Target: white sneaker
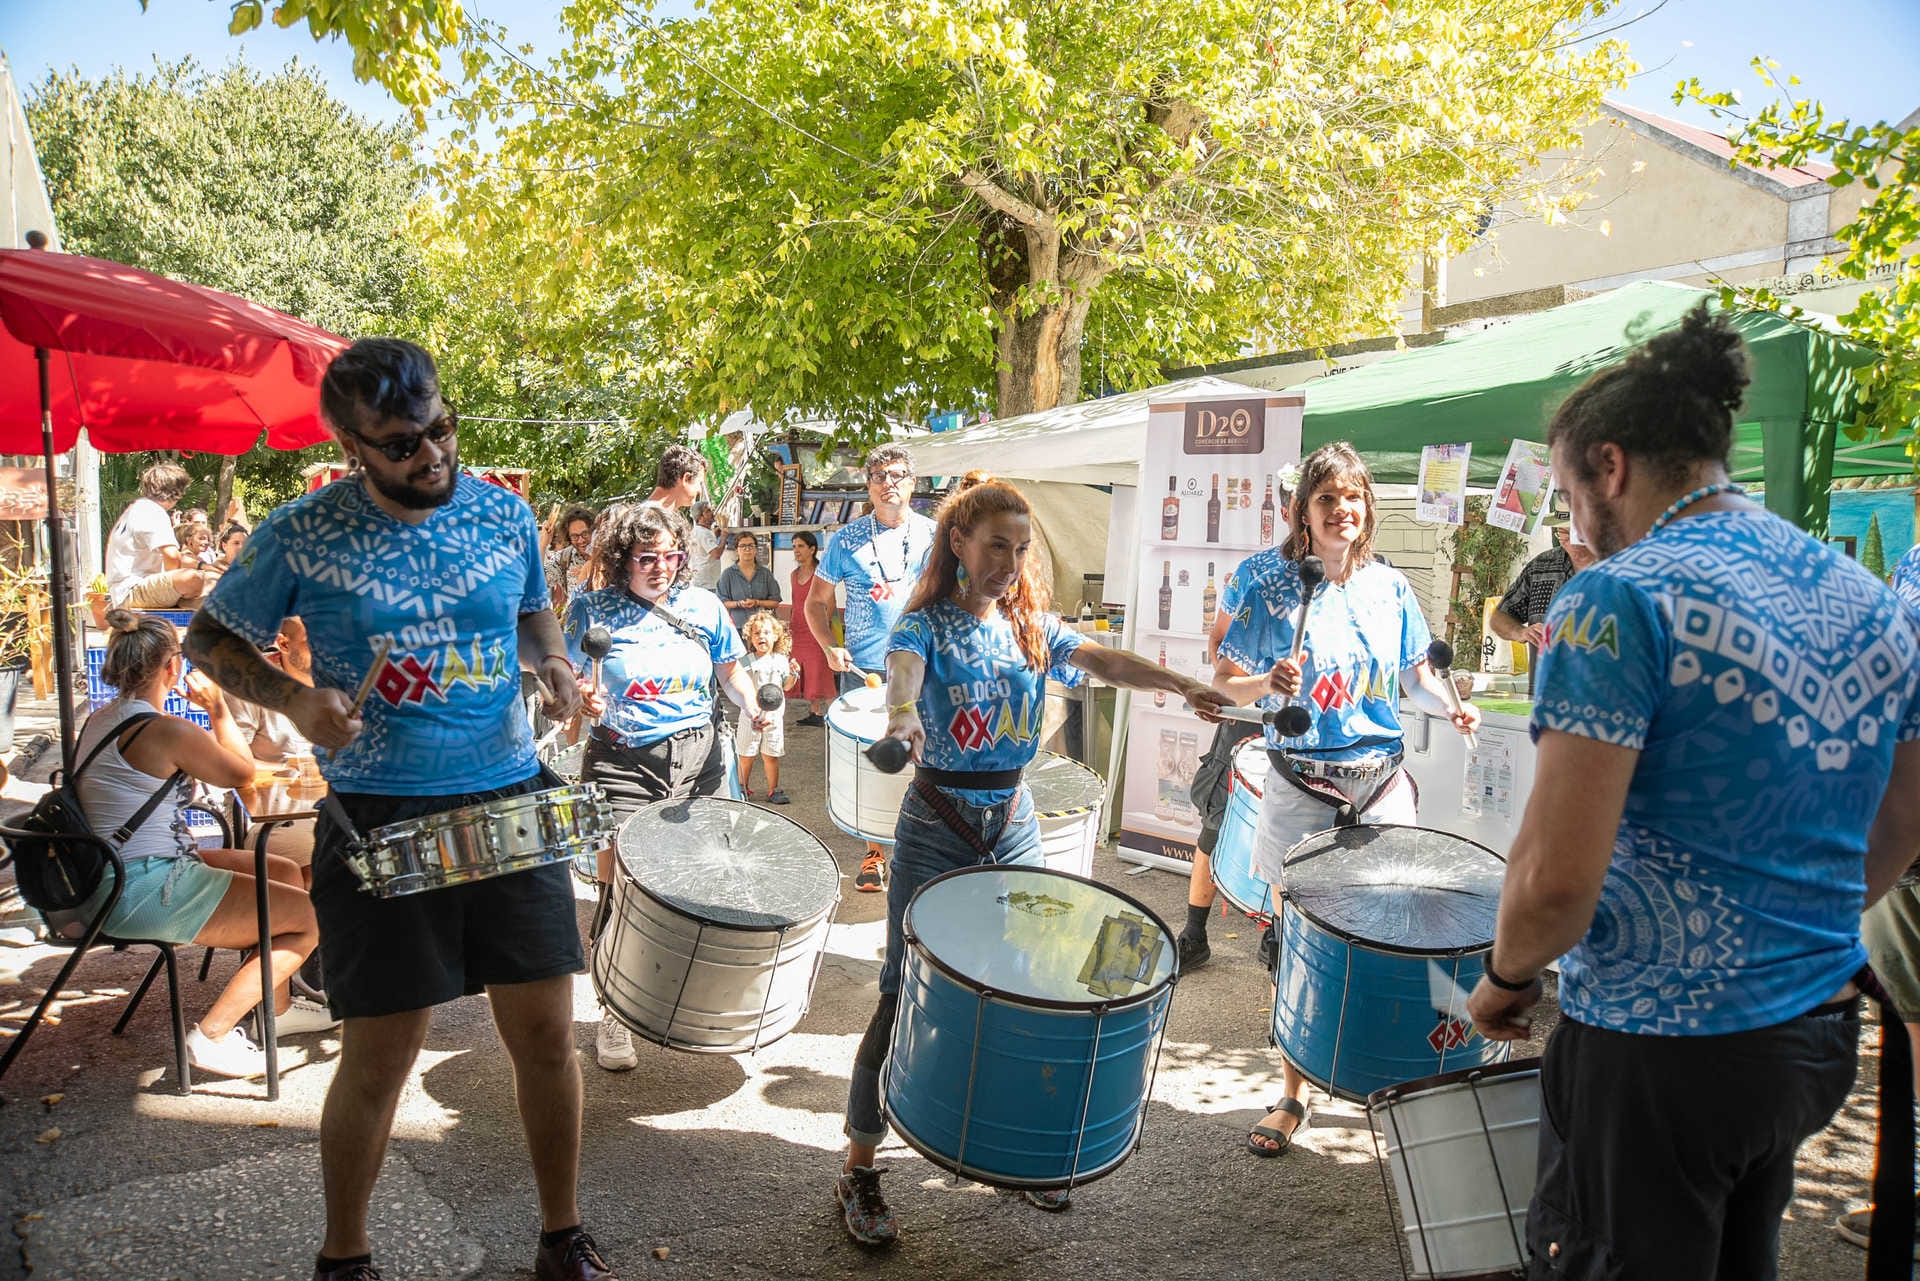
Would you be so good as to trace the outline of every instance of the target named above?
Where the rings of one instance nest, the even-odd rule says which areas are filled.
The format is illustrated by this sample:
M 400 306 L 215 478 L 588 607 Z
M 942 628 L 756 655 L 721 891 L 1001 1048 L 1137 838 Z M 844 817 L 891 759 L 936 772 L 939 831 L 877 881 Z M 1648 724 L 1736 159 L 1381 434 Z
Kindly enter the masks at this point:
M 610 1014 L 604 1012 L 596 1034 L 596 1054 L 598 1065 L 607 1071 L 626 1071 L 637 1067 L 639 1060 L 629 1029 Z
M 293 995 L 288 1011 L 275 1015 L 275 1037 L 276 1043 L 289 1037 L 328 1031 L 338 1027 L 342 1020 L 333 1017 L 326 1006 L 300 995 Z
M 218 1041 L 209 1037 L 196 1025 L 188 1032 L 187 1045 L 190 1062 L 195 1069 L 217 1075 L 236 1078 L 264 1077 L 266 1070 L 265 1056 L 237 1025 Z

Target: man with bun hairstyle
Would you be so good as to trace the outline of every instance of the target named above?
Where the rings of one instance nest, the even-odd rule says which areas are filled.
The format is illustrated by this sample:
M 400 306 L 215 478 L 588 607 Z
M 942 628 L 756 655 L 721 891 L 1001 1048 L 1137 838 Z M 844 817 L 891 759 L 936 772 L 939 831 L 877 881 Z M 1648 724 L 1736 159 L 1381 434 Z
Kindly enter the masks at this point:
M 1861 909 L 1885 893 L 1920 847 L 1920 635 L 1898 600 L 1862 567 L 1748 500 L 1727 475 L 1733 423 L 1748 381 L 1739 337 L 1705 307 L 1586 383 L 1561 406 L 1547 431 L 1556 483 L 1569 500 L 1572 523 L 1602 560 L 1574 577 L 1551 604 L 1533 719 L 1536 780 L 1509 858 L 1494 945 L 1468 1007 L 1478 1031 L 1492 1039 L 1522 1039 L 1548 963 L 1560 956 L 1561 1017 L 1543 1059 L 1538 1177 L 1526 1224 L 1534 1277 L 1762 1280 L 1776 1276 L 1780 1221 L 1792 1195 L 1795 1152 L 1845 1101 L 1855 1073 Z

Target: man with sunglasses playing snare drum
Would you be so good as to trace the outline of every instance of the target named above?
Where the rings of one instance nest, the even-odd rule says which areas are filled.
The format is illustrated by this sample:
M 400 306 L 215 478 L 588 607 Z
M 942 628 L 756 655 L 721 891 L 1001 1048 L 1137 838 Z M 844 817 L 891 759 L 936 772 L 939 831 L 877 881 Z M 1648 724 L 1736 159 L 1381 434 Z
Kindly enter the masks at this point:
M 866 461 L 868 491 L 873 510 L 833 533 L 821 557 L 804 610 L 806 621 L 838 676 L 841 694 L 865 682 L 861 673 L 882 674 L 892 630 L 925 566 L 933 543 L 935 522 L 909 508 L 916 477 L 908 451 L 894 444 L 873 449 Z M 884 890 L 884 855 L 879 844 L 870 841 L 861 871 L 855 879 L 855 890 L 878 893 Z M 846 646 L 838 645 L 830 629 L 838 584 L 846 587 L 845 622 Z
M 516 496 L 458 471 L 455 415 L 443 404 L 432 357 L 411 342 L 365 338 L 334 359 L 320 386 L 322 414 L 356 472 L 280 508 L 260 524 L 189 629 L 186 646 L 196 665 L 231 694 L 285 714 L 317 748 L 332 797 L 316 828 L 312 896 L 320 924 L 329 1004 L 344 1021 L 342 1053 L 320 1122 L 328 1221 L 315 1281 L 379 1281 L 367 1238 L 367 1211 L 399 1097 L 425 1038 L 432 1006 L 484 990 L 513 1069 L 543 1221 L 534 1270 L 537 1281 L 606 1281 L 615 1276 L 582 1226 L 576 1197 L 583 1089 L 572 1036 L 572 978 L 583 966 L 570 871 L 566 862 L 401 897 L 371 897 L 347 865 L 342 814 L 360 832 L 544 787 L 520 693 L 522 667 L 536 675 L 550 716 L 564 720 L 579 706 L 579 690 L 549 598 L 532 510 Z M 288 615 L 305 620 L 314 654 L 312 686 L 299 684 L 260 658 Z M 404 1261 L 406 1273 L 434 1271 L 432 1259 Z M 352 700 L 369 679 L 364 712 Z

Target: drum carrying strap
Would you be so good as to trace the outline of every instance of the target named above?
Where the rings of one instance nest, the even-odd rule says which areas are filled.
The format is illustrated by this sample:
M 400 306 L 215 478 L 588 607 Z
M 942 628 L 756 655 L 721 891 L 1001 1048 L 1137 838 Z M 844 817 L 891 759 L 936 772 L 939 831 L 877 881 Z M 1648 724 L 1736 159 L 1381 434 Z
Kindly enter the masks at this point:
M 1880 1004 L 1881 1020 L 1880 1099 L 1872 1193 L 1874 1209 L 1870 1227 L 1866 1273 L 1868 1281 L 1907 1281 L 1911 1277 L 1915 1229 L 1914 1167 L 1915 1133 L 1912 1049 L 1910 1038 L 1886 991 L 1870 967 L 1863 967 L 1852 982 Z
M 981 857 L 984 862 L 994 862 L 994 848 L 985 841 L 982 834 L 964 819 L 952 803 L 932 780 L 917 772 L 911 784 L 914 791 L 923 798 L 951 831 L 969 844 Z
M 656 615 L 671 628 L 682 636 L 698 645 L 707 646 L 711 643 L 710 638 L 703 634 L 692 624 L 681 618 L 663 605 L 646 600 L 628 591 L 628 596 L 645 612 Z
M 1335 791 L 1326 791 L 1311 785 L 1308 779 L 1298 774 L 1282 760 L 1275 762 L 1275 771 L 1298 790 L 1335 809 L 1334 827 L 1348 827 L 1358 825 L 1363 814 L 1392 786 L 1402 772 L 1403 766 L 1399 764 L 1384 772 L 1381 777 L 1361 799 L 1352 799 Z

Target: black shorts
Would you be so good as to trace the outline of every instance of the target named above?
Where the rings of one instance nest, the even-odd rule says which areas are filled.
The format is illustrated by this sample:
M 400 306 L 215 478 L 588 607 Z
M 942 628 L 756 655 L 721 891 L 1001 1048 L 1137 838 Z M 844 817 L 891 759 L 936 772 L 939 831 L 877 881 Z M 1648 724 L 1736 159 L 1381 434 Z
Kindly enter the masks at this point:
M 1752 1031 L 1708 1036 L 1637 1035 L 1605 1030 L 1563 1018 L 1548 1041 L 1541 1077 L 1538 1176 L 1526 1223 L 1530 1281 L 1769 1281 L 1776 1276 L 1780 1221 L 1791 1199 L 1797 1146 L 1829 1123 L 1854 1081 L 1859 1022 L 1853 1002 Z
M 325 988 L 335 1017 L 372 1017 L 431 1007 L 497 985 L 524 983 L 580 972 L 584 963 L 570 864 L 561 862 L 499 877 L 392 898 L 377 898 L 367 893 L 342 856 L 348 837 L 334 821 L 329 807 L 316 823 L 312 897 L 320 929 Z M 543 774 L 537 774 L 518 784 L 477 793 L 430 797 L 334 793 L 362 835 L 377 827 L 551 786 Z
M 701 724 L 650 743 L 631 746 L 612 743 L 601 733 L 591 733 L 583 753 L 581 780 L 598 783 L 605 791 L 618 821 L 622 822 L 639 808 L 659 801 L 718 795 L 725 787 L 728 761 L 723 741 L 710 724 Z

